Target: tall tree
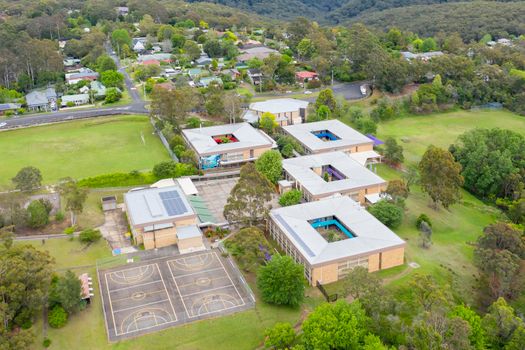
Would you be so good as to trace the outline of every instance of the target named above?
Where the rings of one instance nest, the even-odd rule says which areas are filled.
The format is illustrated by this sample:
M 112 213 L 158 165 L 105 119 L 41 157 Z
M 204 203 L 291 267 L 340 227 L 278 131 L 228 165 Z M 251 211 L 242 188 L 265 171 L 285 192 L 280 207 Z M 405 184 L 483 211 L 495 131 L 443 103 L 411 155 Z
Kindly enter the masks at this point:
M 23 191 L 33 191 L 37 189 L 41 186 L 42 176 L 40 170 L 35 167 L 29 166 L 21 169 L 17 174 L 12 180 L 14 184 L 16 189 Z
M 252 163 L 248 163 L 241 168 L 240 178 L 232 190 L 224 208 L 224 215 L 230 222 L 234 223 L 238 222 L 250 226 L 262 220 L 267 214 L 271 207 L 269 203 L 271 200 L 274 189 L 271 183 L 261 174 L 260 174 Z
M 461 172 L 461 165 L 455 162 L 452 153 L 432 145 L 428 147 L 419 164 L 420 182 L 423 190 L 430 195 L 436 208 L 440 203 L 446 208 L 455 203 L 461 198 L 460 189 L 464 182 Z
M 281 179 L 282 175 L 282 156 L 278 151 L 274 150 L 268 150 L 261 155 L 257 160 L 255 164 L 258 171 L 262 174 L 271 182 L 275 184 Z
M 385 147 L 384 156 L 387 161 L 392 164 L 396 165 L 401 163 L 404 161 L 403 148 L 401 145 L 399 145 L 395 139 L 391 137 L 390 137 L 386 139 L 385 143 Z
M 76 181 L 70 178 L 63 178 L 58 187 L 59 192 L 65 200 L 65 209 L 70 211 L 71 219 L 71 224 L 73 227 L 76 223 L 76 218 L 78 214 L 82 213 L 84 206 L 84 204 L 87 198 L 88 191 L 86 188 L 80 187 Z
M 65 311 L 69 314 L 79 311 L 82 300 L 81 299 L 81 284 L 79 279 L 71 270 L 67 270 L 63 276 L 58 277 L 57 281 L 52 284 L 49 297 L 50 307 L 51 309 L 56 304 L 60 304 Z
M 295 263 L 291 257 L 284 255 L 275 254 L 267 264 L 260 267 L 257 273 L 257 285 L 261 293 L 263 301 L 273 304 L 282 305 L 296 306 L 300 305 L 304 297 L 305 282 L 304 281 L 304 267 L 300 264 Z

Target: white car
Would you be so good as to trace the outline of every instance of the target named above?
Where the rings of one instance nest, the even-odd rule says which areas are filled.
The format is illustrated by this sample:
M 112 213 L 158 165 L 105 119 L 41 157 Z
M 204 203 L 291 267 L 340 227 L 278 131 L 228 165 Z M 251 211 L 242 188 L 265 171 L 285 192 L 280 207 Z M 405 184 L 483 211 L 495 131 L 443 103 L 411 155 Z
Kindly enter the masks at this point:
M 0 122 L 0 128 L 1 128 L 7 125 L 7 123 L 6 122 L 2 122 L 1 124 Z
M 303 93 L 308 95 L 313 93 L 310 91 L 306 91 Z

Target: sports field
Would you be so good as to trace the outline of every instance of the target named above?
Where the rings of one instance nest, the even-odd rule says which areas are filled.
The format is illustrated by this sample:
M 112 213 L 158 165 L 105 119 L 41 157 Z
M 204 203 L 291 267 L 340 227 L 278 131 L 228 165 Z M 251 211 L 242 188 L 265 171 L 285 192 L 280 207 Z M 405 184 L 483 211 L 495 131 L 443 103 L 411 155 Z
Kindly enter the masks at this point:
M 10 185 L 10 179 L 15 176 L 18 170 L 26 166 L 35 166 L 41 170 L 44 183 L 53 183 L 63 177 L 69 176 L 77 179 L 106 173 L 150 169 L 157 163 L 165 160 L 169 160 L 169 156 L 157 136 L 153 134 L 153 129 L 147 116 L 121 116 L 117 117 L 107 117 L 63 123 L 10 131 L 0 132 L 0 158 L 2 162 L 0 169 L 0 188 L 5 188 Z

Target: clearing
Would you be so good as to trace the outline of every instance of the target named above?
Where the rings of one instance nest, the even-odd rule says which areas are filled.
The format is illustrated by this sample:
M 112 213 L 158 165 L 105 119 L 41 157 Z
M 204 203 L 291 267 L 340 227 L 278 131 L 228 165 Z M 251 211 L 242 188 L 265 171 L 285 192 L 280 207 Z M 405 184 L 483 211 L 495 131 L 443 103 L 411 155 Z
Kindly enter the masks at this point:
M 78 179 L 86 177 L 108 173 L 150 169 L 157 163 L 171 159 L 157 136 L 153 134 L 153 129 L 147 116 L 120 116 L 118 117 L 101 117 L 97 118 L 3 132 L 0 133 L 0 158 L 2 162 L 0 169 L 0 189 L 6 188 L 12 184 L 10 180 L 24 166 L 35 166 L 41 170 L 44 184 L 53 183 L 63 177 L 69 176 Z

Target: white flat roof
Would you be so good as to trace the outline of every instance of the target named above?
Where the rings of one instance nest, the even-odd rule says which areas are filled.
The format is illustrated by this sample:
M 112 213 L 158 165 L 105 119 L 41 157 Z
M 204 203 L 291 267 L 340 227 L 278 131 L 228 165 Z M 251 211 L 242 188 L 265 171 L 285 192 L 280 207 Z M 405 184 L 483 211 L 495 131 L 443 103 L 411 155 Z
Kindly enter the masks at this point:
M 321 264 L 336 260 L 348 258 L 352 256 L 364 255 L 406 245 L 404 241 L 367 211 L 349 197 L 338 197 L 324 200 L 275 209 L 270 212 L 270 218 L 282 231 L 311 265 Z M 311 225 L 308 221 L 331 216 L 335 216 L 355 237 L 329 243 Z
M 278 99 L 272 99 L 264 101 L 251 103 L 248 109 L 261 112 L 269 112 L 275 114 L 289 112 L 297 111 L 301 108 L 307 108 L 310 102 L 291 98 L 280 98 Z
M 386 184 L 386 181 L 353 159 L 348 155 L 341 151 L 336 152 L 322 153 L 287 159 L 283 160 L 283 169 L 313 196 L 326 195 L 377 185 Z M 327 182 L 312 169 L 329 165 L 331 166 L 346 177 L 345 179 Z
M 190 225 L 186 226 L 180 226 L 176 228 L 176 233 L 178 240 L 185 239 L 198 237 L 202 237 L 202 233 L 200 229 L 195 225 Z
M 371 159 L 377 158 L 381 158 L 381 155 L 375 151 L 371 150 L 370 151 L 366 151 L 360 152 L 350 153 L 349 156 L 360 164 L 364 166 L 365 166 L 368 160 Z
M 373 144 L 373 141 L 364 135 L 338 120 L 332 119 L 334 120 L 328 120 L 316 122 L 284 126 L 283 129 L 302 144 L 313 153 L 324 152 L 341 149 L 342 148 L 366 144 Z M 322 131 L 327 130 L 339 138 L 338 140 L 330 141 L 324 141 L 313 134 L 313 132 Z
M 150 226 L 155 224 L 166 223 L 170 221 L 174 221 L 178 218 L 194 215 L 194 211 L 179 186 L 169 186 L 171 187 L 149 188 L 133 190 L 124 194 L 125 203 L 128 216 L 133 226 L 140 225 L 145 225 Z
M 234 151 L 238 151 L 253 148 L 266 147 L 275 147 L 275 141 L 261 131 L 253 127 L 247 123 L 237 123 L 235 124 L 228 124 L 208 127 L 182 130 L 182 133 L 199 155 L 203 155 L 220 154 Z M 239 141 L 219 144 L 212 137 L 231 134 Z
M 195 195 L 199 194 L 197 189 L 193 183 L 190 177 L 181 177 L 175 179 L 177 183 L 178 183 L 185 195 L 189 196 L 190 195 Z

